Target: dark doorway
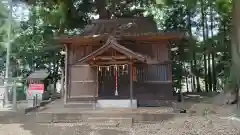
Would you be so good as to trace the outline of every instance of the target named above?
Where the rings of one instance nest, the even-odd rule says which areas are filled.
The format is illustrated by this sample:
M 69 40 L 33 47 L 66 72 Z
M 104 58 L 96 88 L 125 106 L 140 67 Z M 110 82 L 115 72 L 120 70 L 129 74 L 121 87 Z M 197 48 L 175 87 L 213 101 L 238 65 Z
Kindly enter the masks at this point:
M 130 93 L 129 76 L 127 67 L 122 65 L 118 65 L 116 71 L 116 66 L 104 66 L 98 67 L 98 79 L 99 83 L 98 90 L 98 97 L 101 99 L 128 99 L 130 98 L 129 93 Z M 117 88 L 117 95 L 116 92 L 116 86 Z M 116 83 L 117 81 L 117 85 Z M 117 73 L 116 72 L 117 70 Z M 116 76 L 117 75 L 117 78 Z

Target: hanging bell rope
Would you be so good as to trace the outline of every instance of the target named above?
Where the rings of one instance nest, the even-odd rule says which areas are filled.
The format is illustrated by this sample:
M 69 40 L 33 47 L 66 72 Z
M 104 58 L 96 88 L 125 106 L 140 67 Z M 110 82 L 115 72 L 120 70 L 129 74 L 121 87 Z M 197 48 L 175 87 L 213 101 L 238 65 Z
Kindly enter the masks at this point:
M 115 65 L 115 96 L 118 96 L 118 67 L 119 66 Z

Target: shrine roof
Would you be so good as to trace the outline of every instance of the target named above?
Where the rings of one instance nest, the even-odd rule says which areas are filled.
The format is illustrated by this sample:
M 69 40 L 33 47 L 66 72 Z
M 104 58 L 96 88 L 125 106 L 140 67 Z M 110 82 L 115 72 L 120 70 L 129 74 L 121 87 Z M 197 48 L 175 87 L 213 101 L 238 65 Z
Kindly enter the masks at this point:
M 44 70 L 39 70 L 35 71 L 28 76 L 27 79 L 38 79 L 42 80 L 46 79 L 49 75 L 48 71 Z
M 133 18 L 124 18 L 112 19 L 104 20 L 100 19 L 96 20 L 93 20 L 92 23 L 86 26 L 79 35 L 73 36 L 66 36 L 58 37 L 58 40 L 63 43 L 71 43 L 77 40 L 83 40 L 92 39 L 90 40 L 96 39 L 100 39 L 104 37 L 114 36 L 115 37 L 122 37 L 126 38 L 131 37 L 139 37 L 139 39 L 142 39 L 143 37 L 147 38 L 151 40 L 154 40 L 154 38 L 171 39 L 181 38 L 185 37 L 185 33 L 175 32 L 161 32 L 159 31 L 155 22 L 153 19 L 145 17 L 137 17 Z
M 144 17 L 138 17 L 134 18 L 121 18 L 117 19 L 101 20 L 96 20 L 92 21 L 92 23 L 86 26 L 83 31 L 80 35 L 82 36 L 101 35 L 106 34 L 110 34 L 114 36 L 119 34 L 124 35 L 134 35 L 152 33 L 157 33 L 158 31 L 156 24 L 152 19 Z

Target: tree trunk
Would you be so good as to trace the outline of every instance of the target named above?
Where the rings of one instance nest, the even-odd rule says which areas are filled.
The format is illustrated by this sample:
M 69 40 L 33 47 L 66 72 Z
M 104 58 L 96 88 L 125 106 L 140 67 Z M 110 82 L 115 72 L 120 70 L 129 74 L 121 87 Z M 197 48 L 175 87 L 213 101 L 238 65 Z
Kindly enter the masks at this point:
M 206 49 L 204 49 L 204 77 L 205 87 L 205 91 L 208 92 L 209 92 L 208 86 L 208 82 L 207 69 L 207 62 Z
M 106 5 L 106 0 L 96 0 L 95 3 L 97 10 L 97 11 L 99 15 L 99 19 L 104 19 L 112 17 L 111 16 L 109 12 L 108 10 L 107 12 Z
M 239 95 L 239 89 L 240 83 L 240 75 L 238 71 L 239 71 L 240 65 L 239 60 L 240 62 L 240 18 L 239 13 L 240 15 L 240 10 L 239 5 L 240 7 L 240 1 L 238 0 L 233 0 L 233 21 L 232 38 L 231 50 L 232 58 L 232 65 L 231 72 L 234 82 L 235 80 L 237 92 L 236 93 L 236 99 L 238 99 Z M 239 100 L 237 103 L 237 107 L 239 108 Z
M 192 93 L 194 89 L 195 91 L 194 85 L 193 87 L 193 82 L 194 76 L 191 76 L 191 91 Z M 192 65 L 191 66 L 192 68 Z
M 54 64 L 53 77 L 54 77 L 53 80 L 53 94 L 56 94 L 56 90 L 57 90 L 56 86 L 58 81 L 58 74 L 59 68 L 59 64 L 58 59 L 57 61 L 55 57 Z
M 212 49 L 211 53 L 212 59 L 212 81 L 213 91 L 216 91 L 217 90 L 216 86 L 217 80 L 216 76 L 215 63 L 215 45 L 213 41 L 212 43 Z M 211 8 L 210 15 L 211 27 L 210 25 L 211 29 L 211 36 L 213 37 L 214 36 L 213 31 L 214 26 L 213 21 L 213 4 L 211 4 Z
M 201 21 L 202 27 L 203 41 L 204 42 L 206 41 L 206 37 L 205 34 L 206 34 L 205 30 L 206 32 L 205 27 L 205 20 L 204 5 L 204 0 L 201 0 L 201 16 L 202 20 Z M 205 91 L 208 92 L 208 83 L 207 68 L 207 60 L 206 53 L 206 49 L 204 46 L 203 54 L 204 52 L 203 56 L 204 54 L 204 75 L 205 87 Z
M 189 88 L 188 83 L 188 79 L 187 75 L 185 79 L 186 83 L 187 93 L 189 93 Z
M 193 42 L 192 38 L 193 40 L 192 35 L 192 22 L 191 18 L 192 14 L 190 9 L 187 10 L 188 27 L 188 31 L 190 35 L 191 39 L 190 45 L 191 43 L 192 47 L 193 45 L 197 45 Z M 199 90 L 200 92 L 200 87 L 199 78 L 197 75 L 195 79 L 195 76 L 192 76 L 192 87 L 193 85 L 192 91 L 197 89 L 198 92 Z M 191 48 L 192 52 L 192 60 L 190 64 L 191 66 L 191 70 L 192 68 L 195 72 L 196 70 L 196 61 L 195 46 Z M 196 87 L 196 80 L 197 82 L 197 88 Z
M 196 76 L 197 90 L 197 92 L 201 92 L 200 81 L 200 80 L 198 76 Z M 195 53 L 194 52 L 193 57 L 194 67 L 196 71 L 196 68 L 197 62 Z
M 211 93 L 212 89 L 212 78 L 211 63 L 211 45 L 207 45 L 207 70 L 208 80 L 207 78 L 208 84 L 208 91 L 210 91 Z M 209 27 L 207 21 L 208 23 L 207 15 L 204 16 L 206 16 L 205 21 L 205 25 L 206 29 L 205 34 L 206 32 L 205 37 L 206 35 L 206 40 L 210 39 L 209 38 Z
M 195 76 L 193 75 L 191 75 L 191 91 L 197 90 L 196 89 L 196 83 Z M 193 60 L 190 62 L 191 71 L 192 70 L 194 69 L 195 71 Z M 194 55 L 194 54 L 193 53 L 193 55 Z

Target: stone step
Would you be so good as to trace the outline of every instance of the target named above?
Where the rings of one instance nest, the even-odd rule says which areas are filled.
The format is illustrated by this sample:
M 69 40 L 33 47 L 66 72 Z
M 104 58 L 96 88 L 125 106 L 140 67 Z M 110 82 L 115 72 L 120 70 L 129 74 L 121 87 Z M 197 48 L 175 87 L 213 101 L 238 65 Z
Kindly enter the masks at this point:
M 92 100 L 84 100 L 80 101 L 67 101 L 67 103 L 96 103 L 96 101 Z
M 109 124 L 115 127 L 118 126 L 124 127 L 125 126 L 132 126 L 133 120 L 133 118 L 127 117 L 88 117 L 86 121 L 90 124 L 100 124 L 98 125 L 105 124 Z
M 152 122 L 159 122 L 161 121 L 170 119 L 176 116 L 176 113 L 172 112 L 159 113 L 153 112 L 125 112 L 117 111 L 119 112 L 112 112 L 109 110 L 97 110 L 89 109 L 89 110 L 85 108 L 86 109 L 79 109 L 73 110 L 75 109 L 70 109 L 69 111 L 63 112 L 37 112 L 36 114 L 36 118 L 38 123 L 46 123 L 57 122 L 61 122 L 66 123 L 64 122 L 69 122 L 73 123 L 82 121 L 85 122 L 92 124 L 105 123 L 113 123 L 114 126 L 116 124 L 122 126 L 126 125 L 127 126 L 131 125 L 131 123 L 136 122 L 136 123 L 141 122 L 151 121 Z
M 87 96 L 85 97 L 71 98 L 67 100 L 70 102 L 76 102 L 81 101 L 79 102 L 86 101 L 93 101 L 93 102 L 97 100 L 93 97 L 89 97 Z
M 79 103 L 68 103 L 63 106 L 66 108 L 90 108 L 88 109 L 92 108 L 91 109 L 95 108 L 96 104 L 94 103 L 83 103 L 77 102 Z

